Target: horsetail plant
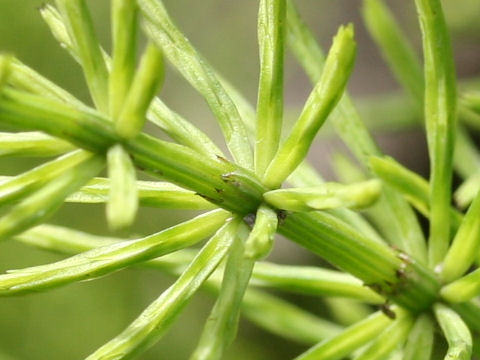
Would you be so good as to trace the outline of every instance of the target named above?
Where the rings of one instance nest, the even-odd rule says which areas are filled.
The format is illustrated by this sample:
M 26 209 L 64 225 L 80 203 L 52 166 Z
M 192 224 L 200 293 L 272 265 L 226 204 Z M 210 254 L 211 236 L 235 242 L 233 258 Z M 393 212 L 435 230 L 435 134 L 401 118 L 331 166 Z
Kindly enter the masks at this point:
M 474 299 L 480 294 L 480 179 L 480 152 L 469 135 L 473 114 L 480 112 L 480 96 L 472 91 L 458 96 L 449 35 L 439 0 L 415 0 L 423 39 L 423 65 L 383 0 L 363 0 L 365 23 L 393 72 L 413 101 L 416 114 L 423 114 L 431 168 L 429 181 L 382 154 L 345 89 L 354 64 L 356 49 L 353 25 L 340 26 L 326 57 L 291 0 L 259 0 L 258 21 L 260 71 L 256 109 L 212 67 L 175 25 L 161 0 L 111 0 L 112 55 L 100 46 L 85 0 L 57 0 L 40 11 L 55 38 L 81 66 L 93 105 L 85 104 L 10 55 L 0 55 L 0 125 L 0 156 L 57 157 L 15 176 L 0 176 L 0 205 L 5 210 L 0 220 L 0 240 L 12 240 L 70 256 L 57 262 L 8 271 L 0 276 L 0 297 L 42 291 L 105 275 L 131 266 L 148 267 L 176 277 L 176 281 L 118 335 L 93 352 L 86 359 L 123 359 L 137 357 L 161 338 L 201 288 L 217 298 L 190 359 L 220 359 L 235 339 L 240 315 L 278 336 L 309 346 L 295 359 L 314 360 L 431 359 L 438 343 L 447 345 L 445 359 L 470 359 L 479 352 L 480 306 Z M 109 229 L 129 232 L 139 206 L 205 211 L 194 218 L 135 240 L 98 236 L 45 222 L 64 203 L 105 203 Z M 225 140 L 227 155 L 201 130 L 168 107 L 157 95 L 166 70 L 165 63 L 176 69 L 204 99 L 217 120 Z M 324 122 L 330 122 L 361 165 L 338 158 L 340 177 L 351 183 L 325 182 L 305 158 Z M 296 122 L 288 133 L 284 128 L 284 57 L 288 46 L 314 85 Z M 281 234 L 328 262 L 335 269 L 318 266 L 282 265 L 264 260 L 275 245 L 275 234 Z M 334 319 L 326 320 L 268 291 L 282 291 L 325 298 Z M 171 140 L 162 140 L 142 131 L 147 120 L 162 130 Z M 454 197 L 465 213 L 451 205 L 453 170 L 463 179 Z M 148 39 L 137 66 L 137 32 Z M 429 219 L 428 237 L 423 232 L 418 215 Z M 157 181 L 136 180 L 142 173 L 155 177 Z M 347 317 L 349 308 L 358 313 Z

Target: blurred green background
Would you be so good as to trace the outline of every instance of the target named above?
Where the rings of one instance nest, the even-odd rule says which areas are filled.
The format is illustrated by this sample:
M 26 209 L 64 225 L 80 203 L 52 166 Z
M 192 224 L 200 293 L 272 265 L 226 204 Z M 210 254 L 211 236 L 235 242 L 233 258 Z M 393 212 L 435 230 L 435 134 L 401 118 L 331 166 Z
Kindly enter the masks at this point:
M 0 298 L 0 359 L 81 359 L 118 333 L 171 283 L 172 279 L 153 271 L 133 269 L 125 270 L 95 281 L 79 283 L 44 293 L 12 298 Z M 258 53 L 256 39 L 257 0 L 164 0 L 165 4 L 176 22 L 194 44 L 215 67 L 240 89 L 255 104 L 258 76 Z M 82 75 L 78 67 L 51 37 L 38 12 L 43 0 L 0 0 L 0 51 L 12 53 L 41 73 L 85 101 L 89 101 Z M 397 90 L 397 86 L 375 47 L 366 33 L 360 17 L 361 0 L 296 0 L 301 12 L 318 36 L 319 41 L 326 48 L 339 25 L 348 22 L 355 23 L 359 47 L 356 67 L 349 88 L 359 98 Z M 480 69 L 480 23 L 478 19 L 480 4 L 477 0 L 450 0 L 445 2 L 453 37 L 458 73 L 463 78 L 478 75 Z M 198 294 L 166 337 L 140 358 L 145 359 L 186 359 L 194 346 L 213 301 L 207 294 Z M 239 337 L 224 359 L 290 359 L 304 347 L 270 335 L 242 320 Z M 220 133 L 207 107 L 202 100 L 175 71 L 169 69 L 161 95 L 167 104 L 221 142 Z M 416 129 L 400 134 L 383 134 L 378 140 L 389 152 L 414 169 L 424 173 L 428 167 L 423 137 Z M 107 234 L 103 206 L 63 206 L 52 222 L 99 234 Z M 4 242 L 0 249 L 0 271 L 55 261 L 63 256 L 40 251 L 12 242 Z M 301 107 L 311 88 L 307 79 L 291 55 L 287 55 L 286 76 L 286 103 L 293 113 Z M 137 235 L 145 235 L 192 216 L 192 213 L 142 209 L 132 232 Z M 419 50 L 420 38 L 412 1 L 388 1 Z M 109 50 L 109 0 L 89 0 L 88 4 L 93 14 L 101 42 Z M 286 241 L 279 241 L 271 258 L 284 263 L 315 263 L 316 259 Z M 328 162 L 333 149 L 341 148 L 334 139 L 315 144 L 312 161 L 330 177 Z M 38 163 L 39 159 L 0 159 L 2 174 L 15 174 Z M 322 300 L 295 296 L 293 300 L 319 314 L 325 312 Z

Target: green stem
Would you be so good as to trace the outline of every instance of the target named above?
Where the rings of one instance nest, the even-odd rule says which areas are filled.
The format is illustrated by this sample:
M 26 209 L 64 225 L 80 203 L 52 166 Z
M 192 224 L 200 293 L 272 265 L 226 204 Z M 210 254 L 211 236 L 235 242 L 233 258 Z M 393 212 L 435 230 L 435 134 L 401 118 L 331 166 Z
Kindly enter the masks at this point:
M 137 6 L 135 1 L 129 0 L 112 0 L 111 2 L 113 50 L 112 63 L 109 80 L 109 113 L 115 120 L 118 116 L 128 92 L 134 75 L 136 54 L 136 38 L 138 21 L 137 16 Z
M 439 303 L 434 305 L 434 313 L 448 343 L 448 351 L 444 359 L 447 360 L 451 359 L 466 360 L 470 360 L 472 351 L 472 337 L 470 331 L 461 318 L 455 311 L 444 305 Z
M 108 150 L 107 155 L 108 174 L 110 181 L 110 186 L 106 211 L 106 215 L 109 226 L 113 230 L 123 229 L 128 227 L 134 222 L 138 207 L 138 196 L 136 182 L 136 175 L 134 167 L 128 153 L 118 144 L 113 146 Z
M 239 165 L 253 171 L 253 156 L 245 127 L 233 102 L 215 75 L 213 69 L 206 63 L 172 21 L 161 1 L 155 0 L 138 0 L 138 4 L 144 16 L 144 28 L 147 35 L 163 50 L 165 55 L 177 68 L 186 79 L 205 99 L 218 120 L 228 147 L 234 158 Z
M 369 342 L 386 328 L 392 320 L 381 312 L 377 312 L 365 319 L 349 327 L 339 334 L 318 344 L 294 359 L 297 360 L 334 360 L 341 359 L 350 354 L 355 350 L 361 347 Z
M 257 176 L 262 177 L 269 164 L 275 155 L 279 145 L 282 127 L 283 107 L 283 73 L 286 12 L 285 0 L 261 0 L 259 5 L 258 26 L 258 38 L 260 50 L 260 74 L 258 96 L 255 150 L 255 169 Z
M 449 213 L 451 194 L 453 153 L 456 123 L 456 82 L 449 36 L 447 30 L 441 5 L 440 0 L 416 0 L 416 4 L 423 36 L 423 44 L 425 60 L 425 113 L 428 145 L 431 164 L 430 184 L 431 212 L 429 242 L 429 263 L 433 268 L 442 261 L 447 251 L 450 238 L 450 222 Z
M 132 322 L 122 333 L 105 344 L 87 358 L 88 360 L 111 359 L 118 359 L 137 355 L 150 346 L 162 336 L 188 303 L 192 297 L 215 269 L 227 253 L 234 239 L 238 225 L 238 221 L 226 223 L 210 240 L 202 249 L 188 267 L 172 286 L 165 291 L 160 297 L 146 308 L 139 317 Z
M 431 359 L 432 349 L 433 351 L 434 335 L 434 324 L 429 314 L 423 314 L 418 316 L 406 342 L 405 349 L 404 360 L 427 360 Z
M 190 358 L 190 360 L 214 360 L 221 359 L 225 351 L 235 338 L 237 331 L 241 305 L 253 268 L 254 260 L 244 258 L 244 239 L 237 235 L 231 247 L 225 268 L 221 288 L 215 304 L 209 316 L 205 325 L 197 347 Z M 244 224 L 239 231 L 247 232 Z
M 339 101 L 343 94 L 348 79 L 353 67 L 356 51 L 356 45 L 353 38 L 354 34 L 352 24 L 339 29 L 337 34 L 334 38 L 333 43 L 325 63 L 325 67 L 319 79 L 306 102 L 301 114 L 287 138 L 278 151 L 267 169 L 263 179 L 266 186 L 270 188 L 278 188 L 282 183 L 304 159 L 318 131 L 330 113 Z
M 401 197 L 390 189 L 384 189 L 384 198 L 380 203 L 383 212 L 391 215 L 387 220 L 389 224 L 390 239 L 393 245 L 410 254 L 414 254 L 419 261 L 426 262 L 427 257 L 425 240 L 419 224 L 413 211 Z M 332 113 L 331 120 L 337 132 L 347 146 L 365 167 L 368 168 L 368 158 L 372 155 L 381 155 L 381 151 L 369 133 L 365 125 L 361 120 L 357 111 L 346 92 Z M 292 2 L 289 0 L 287 10 L 288 34 L 288 43 L 297 59 L 308 75 L 311 83 L 315 84 L 319 78 L 324 64 L 324 56 L 312 33 L 301 19 Z
M 133 264 L 177 251 L 195 244 L 209 236 L 221 226 L 230 215 L 224 211 L 218 210 L 197 217 L 193 219 L 144 238 L 126 242 L 114 243 L 97 248 L 54 263 L 14 271 L 8 274 L 0 275 L 0 294 L 4 296 L 14 295 L 31 291 L 51 288 L 86 279 L 91 279 L 117 270 Z
M 441 279 L 446 283 L 453 281 L 465 273 L 470 267 L 478 255 L 478 251 L 480 248 L 480 190 L 475 199 L 468 210 L 455 236 L 442 265 L 441 274 Z
M 413 324 L 413 318 L 407 313 L 400 312 L 393 323 L 372 342 L 359 356 L 354 358 L 354 360 L 382 360 L 396 349 L 400 345 L 401 347 L 406 339 Z
M 320 296 L 346 297 L 360 300 L 375 304 L 379 304 L 385 301 L 382 297 L 377 294 L 363 285 L 362 282 L 350 275 L 336 271 L 314 267 L 300 266 L 277 265 L 272 263 L 262 262 L 257 262 L 254 268 L 252 280 L 252 285 L 283 290 L 296 293 Z
M 141 59 L 140 64 L 124 101 L 124 103 L 119 112 L 118 118 L 114 119 L 116 132 L 123 138 L 133 138 L 141 131 L 145 123 L 147 111 L 164 77 L 164 69 L 163 56 L 160 50 L 154 44 L 149 43 Z
M 85 0 L 56 0 L 56 4 L 60 11 L 64 20 L 69 34 L 77 50 L 89 89 L 96 107 L 103 113 L 107 114 L 109 109 L 108 102 L 108 72 L 99 43 L 95 34 L 93 23 L 88 10 Z

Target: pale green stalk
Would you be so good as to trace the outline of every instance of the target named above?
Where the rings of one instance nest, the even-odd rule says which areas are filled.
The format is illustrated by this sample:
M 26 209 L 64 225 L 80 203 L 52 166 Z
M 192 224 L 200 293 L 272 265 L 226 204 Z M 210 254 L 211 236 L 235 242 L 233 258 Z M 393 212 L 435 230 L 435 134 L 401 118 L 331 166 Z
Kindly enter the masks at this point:
M 332 337 L 322 342 L 311 348 L 306 352 L 295 358 L 295 360 L 332 360 L 341 359 L 350 354 L 357 349 L 370 342 L 376 336 L 389 326 L 392 320 L 381 312 L 376 312 L 365 319 L 349 327 L 339 334 Z
M 112 62 L 109 80 L 109 114 L 115 120 L 119 114 L 128 92 L 134 75 L 136 56 L 136 38 L 138 21 L 137 16 L 137 8 L 135 0 L 111 0 L 112 26 Z
M 193 245 L 209 236 L 219 228 L 230 215 L 221 209 L 197 217 L 190 220 L 141 239 L 122 242 L 95 248 L 91 250 L 54 263 L 12 271 L 8 274 L 0 275 L 0 295 L 6 296 L 31 291 L 36 291 L 60 286 L 77 281 L 98 277 L 136 263 L 174 252 Z
M 257 210 L 254 223 L 253 228 L 248 237 L 245 244 L 245 256 L 247 259 L 258 260 L 267 256 L 273 248 L 274 239 L 278 225 L 278 215 L 276 211 L 264 204 L 261 204 Z
M 469 208 L 455 236 L 442 265 L 440 276 L 444 283 L 448 283 L 462 276 L 471 266 L 477 257 L 480 247 L 480 190 Z
M 174 209 L 209 210 L 217 207 L 192 191 L 187 190 L 167 182 L 137 181 L 135 185 L 137 189 L 139 204 L 142 206 L 148 206 L 160 208 Z M 111 182 L 108 178 L 94 178 L 79 190 L 66 198 L 65 202 L 82 203 L 104 203 L 108 201 Z
M 215 269 L 227 253 L 235 237 L 238 226 L 238 220 L 226 224 L 218 231 L 202 249 L 188 267 L 172 286 L 167 289 L 160 297 L 146 308 L 139 317 L 135 320 L 119 335 L 105 344 L 87 358 L 88 360 L 103 359 L 121 359 L 137 355 L 150 346 L 162 336 L 208 277 Z
M 156 98 L 152 102 L 148 115 L 148 120 L 161 128 L 166 134 L 179 143 L 187 146 L 211 157 L 218 155 L 222 156 L 222 151 L 209 139 L 207 135 L 167 107 L 160 99 Z M 78 60 L 77 51 L 74 47 L 62 21 L 60 16 L 54 7 L 47 6 L 42 9 L 48 16 L 46 20 L 47 24 L 54 35 L 58 39 L 61 44 L 68 43 L 67 47 L 74 59 Z M 52 93 L 54 99 L 64 99 L 68 96 L 58 93 L 61 89 L 50 83 L 43 86 L 44 79 L 39 75 L 34 73 L 27 79 L 19 81 L 20 88 L 34 86 L 39 91 L 32 91 L 38 94 L 45 94 Z M 112 60 L 103 52 L 107 66 Z M 60 19 L 53 24 L 48 21 L 49 18 Z M 24 66 L 22 70 L 30 73 L 32 70 Z M 74 104 L 76 99 L 71 97 L 68 102 Z
M 421 213 L 428 218 L 430 217 L 430 209 L 429 186 L 428 181 L 419 175 L 407 169 L 393 159 L 388 157 L 370 157 L 371 170 L 387 184 L 391 186 L 404 195 L 407 200 Z M 449 214 L 451 221 L 452 230 L 457 230 L 463 219 L 463 214 L 451 206 Z
M 389 240 L 393 245 L 410 254 L 414 254 L 419 261 L 426 262 L 427 254 L 424 236 L 414 212 L 400 196 L 389 189 L 384 189 L 384 196 L 379 205 L 384 213 L 392 215 L 385 219 L 385 224 L 388 229 Z M 381 152 L 362 121 L 349 96 L 346 92 L 332 114 L 331 120 L 337 132 L 347 146 L 364 166 L 368 168 L 368 157 L 372 155 L 381 155 Z M 309 77 L 311 83 L 315 84 L 320 77 L 324 62 L 324 56 L 312 33 L 301 19 L 291 0 L 287 1 L 288 43 L 297 59 Z
M 226 264 L 220 289 L 217 299 L 204 327 L 199 342 L 190 359 L 193 360 L 214 360 L 221 359 L 225 351 L 235 338 L 237 331 L 241 305 L 245 292 L 247 288 L 254 264 L 254 260 L 248 259 L 244 257 L 244 239 L 248 230 L 245 225 L 241 225 L 237 236 L 231 246 Z M 244 233 L 243 236 L 239 233 Z
M 314 344 L 341 331 L 341 327 L 326 320 L 320 318 L 290 303 L 258 290 L 249 289 L 246 293 L 242 305 L 242 311 L 249 320 L 273 333 L 300 343 Z M 16 240 L 42 249 L 70 254 L 75 254 L 93 249 L 102 246 L 111 245 L 122 241 L 118 239 L 96 236 L 66 228 L 49 225 L 41 225 L 15 236 Z M 161 270 L 174 275 L 181 274 L 194 257 L 195 252 L 185 249 L 147 261 L 138 263 L 139 265 Z M 221 283 L 212 277 L 206 283 L 206 288 L 218 293 Z
M 298 306 L 274 296 L 255 290 L 248 290 L 245 295 L 242 307 L 242 312 L 244 316 L 254 323 L 277 335 L 303 344 L 312 345 L 320 341 L 333 336 L 341 332 L 342 327 L 332 322 L 323 319 L 311 313 L 307 312 Z
M 331 209 L 345 207 L 357 209 L 367 207 L 374 203 L 380 195 L 381 191 L 381 184 L 377 179 L 346 185 L 335 183 L 327 183 L 314 187 L 292 188 L 275 190 L 264 193 L 263 196 L 266 202 L 280 209 L 292 211 L 307 211 Z
M 0 133 L 0 157 L 12 156 L 33 157 L 47 157 L 61 155 L 74 149 L 72 145 L 64 141 L 52 137 L 39 132 L 22 132 L 18 133 Z
M 106 215 L 109 226 L 114 230 L 126 228 L 134 222 L 138 207 L 138 193 L 136 185 L 136 176 L 135 169 L 128 154 L 121 145 L 117 144 L 110 148 L 107 153 L 108 174 L 110 181 L 110 186 L 108 200 L 106 208 Z
M 69 34 L 74 43 L 78 53 L 89 90 L 95 104 L 99 111 L 106 114 L 109 108 L 108 103 L 108 72 L 97 37 L 96 37 L 92 21 L 85 0 L 56 0 L 55 2 L 62 16 Z
M 439 0 L 416 0 L 416 4 L 423 36 L 423 40 L 425 68 L 425 112 L 428 146 L 431 163 L 430 186 L 431 209 L 429 243 L 429 263 L 432 268 L 442 261 L 447 251 L 450 238 L 450 224 L 449 211 L 451 195 L 453 148 L 454 144 L 456 121 L 456 93 L 455 74 L 449 37 Z
M 361 281 L 351 275 L 336 271 L 316 267 L 300 266 L 278 265 L 272 263 L 262 262 L 255 263 L 251 285 L 283 290 L 290 292 L 319 296 L 323 296 L 344 297 L 361 300 L 370 303 L 379 304 L 385 301 L 383 298 L 364 285 Z
M 480 293 L 480 269 L 477 269 L 472 272 L 446 285 L 441 289 L 440 293 L 442 298 L 452 303 L 456 303 L 465 302 L 479 295 Z M 477 253 L 473 255 L 478 256 Z
M 104 166 L 104 161 L 102 157 L 95 155 L 91 156 L 73 167 L 62 173 L 57 177 L 46 183 L 40 188 L 28 196 L 23 199 L 5 214 L 0 218 L 0 239 L 5 240 L 49 218 L 62 204 L 67 196 L 75 191 L 100 172 Z
M 395 302 L 415 312 L 429 307 L 438 294 L 439 285 L 432 272 L 426 269 L 421 263 L 416 261 L 414 257 L 403 254 L 403 256 L 382 244 L 365 237 L 355 229 L 330 215 L 320 212 L 312 212 L 310 213 L 294 213 L 287 216 L 283 225 L 279 228 L 279 232 L 294 241 L 326 259 L 335 266 L 356 276 L 377 292 L 390 298 Z M 404 287 L 403 283 L 408 283 L 412 286 Z M 400 286 L 403 291 L 397 291 Z
M 355 357 L 354 360 L 380 360 L 384 359 L 397 348 L 403 344 L 407 338 L 413 323 L 413 319 L 411 315 L 402 311 L 397 311 L 396 318 L 393 323 L 378 336 L 373 341 L 360 355 Z
M 412 98 L 416 101 L 419 106 L 423 105 L 424 92 L 423 75 L 420 62 L 414 49 L 405 35 L 398 25 L 394 17 L 382 0 L 364 0 L 362 10 L 364 21 L 371 35 L 374 39 L 386 61 L 390 66 L 392 72 L 400 84 L 412 94 Z
M 354 227 L 360 231 L 366 236 L 380 243 L 385 243 L 384 239 L 380 236 L 374 227 L 360 214 L 351 210 L 344 208 L 339 208 L 337 209 L 327 210 L 328 212 Z M 321 185 L 324 181 L 315 169 L 304 160 L 297 168 L 286 180 L 295 187 L 312 187 Z M 360 180 L 364 180 L 363 176 Z
M 447 360 L 453 359 L 458 360 L 470 360 L 472 351 L 472 336 L 467 326 L 457 313 L 445 305 L 439 303 L 434 305 L 433 309 L 437 320 L 448 343 L 448 350 L 444 359 Z
M 74 167 L 91 157 L 91 154 L 85 151 L 77 150 L 45 163 L 14 177 L 9 178 L 0 184 L 0 205 L 8 204 L 25 196 L 57 177 L 61 174 L 69 171 Z
M 434 324 L 429 314 L 423 314 L 418 316 L 413 327 L 410 332 L 405 347 L 404 356 L 403 360 L 430 360 L 433 348 L 434 340 Z
M 332 110 L 341 98 L 354 63 L 356 47 L 353 37 L 353 25 L 341 27 L 334 39 L 321 76 L 306 103 L 299 118 L 285 141 L 281 146 L 268 167 L 263 179 L 266 186 L 270 188 L 278 188 L 282 183 L 304 159 L 318 131 Z
M 283 108 L 283 74 L 284 52 L 286 17 L 286 0 L 261 0 L 259 5 L 258 26 L 258 39 L 260 51 L 260 74 L 258 94 L 255 149 L 255 171 L 258 177 L 262 177 L 277 151 L 279 146 L 282 128 Z
M 233 102 L 215 75 L 213 70 L 202 58 L 171 20 L 163 4 L 158 0 L 137 0 L 144 17 L 144 28 L 148 36 L 163 50 L 165 55 L 170 61 L 200 94 L 204 97 L 218 121 L 229 149 L 237 163 L 241 166 L 253 170 L 253 156 L 245 127 Z
M 423 109 L 424 105 L 424 94 L 425 88 L 421 62 L 414 50 L 407 37 L 403 32 L 390 10 L 383 4 L 382 0 L 365 0 L 363 12 L 365 21 L 370 33 L 385 57 L 394 75 L 410 96 L 415 102 L 419 109 Z M 466 178 L 473 168 L 469 165 L 473 162 L 471 158 L 476 158 L 477 164 L 480 160 L 480 153 L 475 147 L 467 132 L 459 123 L 457 127 L 456 140 L 457 145 L 454 151 L 454 155 L 453 164 L 456 171 L 462 176 Z M 459 113 L 459 118 L 464 119 L 469 118 L 466 108 L 460 106 Z M 417 121 L 421 118 L 417 116 Z
M 141 59 L 139 67 L 134 77 L 126 97 L 123 105 L 119 111 L 118 119 L 114 119 L 116 132 L 123 138 L 133 138 L 141 131 L 145 122 L 147 111 L 164 77 L 164 71 L 163 56 L 160 50 L 154 44 L 149 43 Z
M 171 138 L 175 141 L 203 154 L 212 158 L 217 158 L 218 156 L 225 157 L 222 152 L 206 134 L 192 124 L 170 109 L 158 98 L 155 98 L 152 102 L 148 114 L 148 120 L 159 127 Z
M 12 65 L 13 70 L 11 75 L 9 78 L 9 84 L 15 88 L 21 90 L 65 103 L 67 103 L 71 106 L 82 109 L 88 108 L 87 106 L 66 91 L 44 77 L 26 65 L 22 63 L 16 58 Z
M 81 61 L 79 57 L 78 51 L 76 50 L 71 38 L 67 31 L 64 20 L 62 16 L 54 6 L 49 4 L 44 4 L 39 10 L 43 20 L 48 26 L 52 34 L 55 39 L 59 43 L 61 47 L 65 49 L 75 61 L 81 64 Z

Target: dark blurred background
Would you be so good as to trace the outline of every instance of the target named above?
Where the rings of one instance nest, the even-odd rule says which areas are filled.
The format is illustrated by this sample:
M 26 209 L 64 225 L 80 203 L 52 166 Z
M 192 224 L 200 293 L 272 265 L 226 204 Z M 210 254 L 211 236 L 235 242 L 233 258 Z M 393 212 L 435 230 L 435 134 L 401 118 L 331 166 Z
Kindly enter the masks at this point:
M 122 271 L 95 281 L 79 283 L 48 292 L 12 298 L 0 298 L 0 359 L 38 360 L 43 359 L 81 359 L 117 334 L 174 280 L 154 271 L 133 269 Z M 256 19 L 258 0 L 163 0 L 173 19 L 208 60 L 255 104 L 258 78 L 258 49 L 256 39 Z M 90 102 L 79 66 L 58 46 L 37 11 L 43 0 L 0 0 L 0 51 L 13 53 L 25 63 L 85 101 Z M 350 22 L 355 24 L 358 47 L 358 57 L 349 87 L 358 102 L 400 90 L 365 30 L 360 14 L 361 0 L 296 0 L 298 7 L 324 48 L 328 47 L 339 25 Z M 445 0 L 444 4 L 452 34 L 458 74 L 462 78 L 477 77 L 480 70 L 480 2 L 476 0 Z M 140 359 L 186 359 L 194 346 L 213 301 L 207 294 L 198 294 L 166 336 Z M 239 337 L 224 359 L 290 359 L 304 347 L 268 334 L 242 320 Z M 205 103 L 174 70 L 168 69 L 165 85 L 160 94 L 167 104 L 221 142 L 220 133 Z M 375 134 L 382 147 L 409 167 L 424 174 L 428 172 L 428 161 L 423 135 L 418 129 L 410 128 L 400 132 L 384 132 Z M 65 205 L 51 221 L 98 234 L 107 234 L 103 206 L 81 206 Z M 51 254 L 13 242 L 0 244 L 0 271 L 50 262 L 61 259 L 61 255 Z M 286 114 L 293 119 L 300 109 L 311 88 L 306 77 L 289 53 L 286 58 Z M 136 235 L 146 235 L 190 217 L 193 213 L 142 208 L 132 232 Z M 419 51 L 422 44 L 412 1 L 387 1 Z M 330 162 L 332 153 L 345 150 L 337 140 L 323 137 L 314 146 L 311 159 L 327 178 L 332 178 Z M 88 4 L 94 16 L 99 37 L 105 48 L 109 50 L 109 0 L 89 0 Z M 296 246 L 280 239 L 272 256 L 275 261 L 286 263 L 315 263 L 316 259 Z M 15 174 L 38 163 L 41 159 L 0 159 L 1 174 Z M 321 300 L 296 296 L 295 301 L 307 306 L 314 312 L 321 314 L 324 306 Z

